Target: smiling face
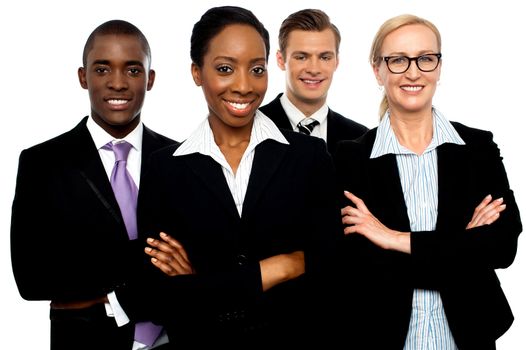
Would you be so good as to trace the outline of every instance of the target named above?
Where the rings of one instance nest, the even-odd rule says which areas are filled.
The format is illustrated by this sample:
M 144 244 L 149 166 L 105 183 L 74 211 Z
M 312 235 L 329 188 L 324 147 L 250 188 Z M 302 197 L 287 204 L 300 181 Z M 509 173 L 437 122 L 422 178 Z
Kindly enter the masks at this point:
M 266 53 L 265 43 L 260 34 L 252 26 L 239 24 L 225 26 L 210 42 L 208 49 L 204 56 L 202 67 L 192 64 L 192 74 L 196 85 L 201 86 L 207 102 L 209 111 L 209 122 L 212 127 L 243 129 L 251 130 L 253 118 L 265 95 L 268 83 Z
M 322 31 L 314 31 L 294 30 L 290 32 L 287 42 L 287 46 L 285 52 L 278 51 L 277 56 L 278 66 L 286 72 L 287 92 L 287 96 L 293 104 L 306 114 L 310 114 L 316 111 L 326 102 L 327 94 L 331 84 L 334 73 L 338 65 L 338 58 L 335 34 L 328 28 Z
M 415 61 L 412 61 L 410 67 L 405 73 L 399 74 L 391 73 L 388 69 L 386 62 L 382 60 L 380 64 L 373 67 L 376 78 L 379 84 L 384 86 L 389 106 L 390 113 L 396 116 L 410 113 L 414 114 L 431 113 L 432 101 L 440 75 L 441 69 L 441 62 L 438 66 L 437 69 L 431 72 L 423 72 L 418 69 Z M 381 56 L 403 56 L 414 57 L 430 53 L 439 53 L 439 46 L 436 36 L 432 30 L 423 24 L 413 24 L 401 27 L 395 30 L 386 36 L 381 48 Z
M 146 91 L 150 90 L 153 85 L 155 74 L 153 70 L 148 70 L 149 62 L 147 54 L 144 50 L 141 42 L 136 36 L 130 35 L 100 35 L 95 38 L 93 45 L 87 56 L 86 66 L 79 68 L 78 74 L 80 83 L 83 88 L 88 90 L 91 104 L 91 115 L 94 121 L 114 137 L 123 138 L 138 125 Z

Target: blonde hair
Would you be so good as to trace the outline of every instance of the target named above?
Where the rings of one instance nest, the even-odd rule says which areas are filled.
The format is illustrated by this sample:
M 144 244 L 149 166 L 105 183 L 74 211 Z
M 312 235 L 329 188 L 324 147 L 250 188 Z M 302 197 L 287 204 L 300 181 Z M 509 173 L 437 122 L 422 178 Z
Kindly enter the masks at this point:
M 423 18 L 409 14 L 404 14 L 389 19 L 382 24 L 376 34 L 373 40 L 369 56 L 370 63 L 373 67 L 377 67 L 382 63 L 381 49 L 384 41 L 387 35 L 404 26 L 417 24 L 421 24 L 432 30 L 436 37 L 439 53 L 441 49 L 441 36 L 439 31 L 433 23 Z M 385 91 L 379 108 L 379 115 L 381 119 L 389 107 L 387 98 Z

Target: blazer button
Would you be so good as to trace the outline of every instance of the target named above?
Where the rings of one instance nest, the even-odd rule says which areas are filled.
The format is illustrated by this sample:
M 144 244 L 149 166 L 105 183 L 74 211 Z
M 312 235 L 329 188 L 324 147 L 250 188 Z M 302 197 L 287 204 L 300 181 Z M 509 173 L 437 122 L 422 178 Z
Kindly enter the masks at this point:
M 236 258 L 237 262 L 239 266 L 243 266 L 247 264 L 248 260 L 247 256 L 243 254 L 238 254 Z

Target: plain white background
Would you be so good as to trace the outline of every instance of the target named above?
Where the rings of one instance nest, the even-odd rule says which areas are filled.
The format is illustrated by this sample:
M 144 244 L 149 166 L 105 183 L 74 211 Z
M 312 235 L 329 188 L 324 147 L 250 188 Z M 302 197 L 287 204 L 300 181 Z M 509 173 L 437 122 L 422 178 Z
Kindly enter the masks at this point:
M 11 272 L 9 242 L 10 216 L 19 154 L 21 150 L 71 129 L 89 110 L 88 93 L 78 85 L 76 70 L 81 64 L 81 54 L 86 38 L 95 27 L 106 20 L 118 18 L 130 21 L 138 26 L 149 39 L 153 54 L 153 68 L 158 72 L 155 86 L 147 95 L 142 117 L 146 125 L 177 140 L 183 140 L 206 115 L 206 106 L 200 88 L 195 87 L 190 75 L 189 41 L 192 27 L 206 9 L 212 6 L 231 4 L 250 8 L 266 26 L 272 36 L 269 65 L 269 88 L 264 102 L 268 102 L 284 89 L 284 75 L 276 66 L 277 34 L 281 21 L 290 13 L 303 8 L 320 8 L 328 13 L 342 33 L 340 64 L 329 95 L 329 107 L 371 128 L 378 124 L 377 107 L 381 95 L 367 60 L 370 44 L 377 29 L 385 19 L 404 13 L 412 13 L 427 18 L 437 25 L 443 36 L 443 63 L 441 83 L 437 90 L 434 103 L 449 119 L 494 132 L 495 141 L 499 144 L 511 184 L 524 217 L 526 206 L 525 170 L 524 159 L 524 91 L 526 60 L 524 17 L 519 3 L 510 0 L 445 2 L 421 0 L 387 0 L 344 2 L 340 0 L 236 1 L 223 2 L 206 0 L 187 2 L 96 0 L 81 2 L 18 0 L 3 5 L 0 15 L 0 66 L 3 72 L 0 79 L 1 137 L 2 166 L 0 186 L 0 276 L 2 295 L 0 299 L 0 342 L 4 349 L 47 349 L 49 340 L 48 302 L 27 302 L 20 298 Z M 498 348 L 507 350 L 526 349 L 526 251 L 521 238 L 517 258 L 511 267 L 498 273 L 516 318 L 512 327 L 498 342 Z

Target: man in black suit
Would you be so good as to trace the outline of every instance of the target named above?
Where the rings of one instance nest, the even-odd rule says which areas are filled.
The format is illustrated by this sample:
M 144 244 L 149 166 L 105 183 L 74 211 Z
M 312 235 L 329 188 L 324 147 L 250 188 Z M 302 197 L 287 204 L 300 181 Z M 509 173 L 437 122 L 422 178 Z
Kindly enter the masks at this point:
M 271 102 L 259 109 L 267 116 L 280 128 L 304 132 L 324 139 L 327 143 L 329 153 L 334 154 L 336 149 L 337 143 L 341 140 L 357 138 L 367 131 L 366 127 L 347 118 L 329 109 L 326 102 L 333 75 L 339 63 L 338 51 L 341 38 L 339 31 L 335 25 L 331 23 L 327 14 L 320 10 L 312 9 L 305 9 L 289 15 L 282 23 L 279 33 L 279 49 L 276 55 L 279 68 L 286 72 L 286 94 L 280 94 Z
M 140 117 L 145 95 L 153 86 L 155 74 L 150 68 L 151 56 L 149 44 L 142 32 L 132 24 L 124 21 L 114 20 L 102 24 L 93 31 L 85 45 L 83 55 L 83 66 L 77 70 L 81 87 L 88 90 L 91 106 L 91 117 L 86 117 L 73 129 L 57 137 L 23 151 L 20 156 L 16 190 L 12 210 L 11 247 L 13 271 L 21 296 L 27 300 L 51 300 L 51 349 L 114 349 L 131 350 L 140 345 L 134 342 L 134 324 L 129 323 L 119 328 L 113 313 L 118 302 L 112 302 L 112 292 L 120 285 L 124 284 L 134 269 L 135 262 L 141 260 L 145 243 L 129 239 L 126 227 L 109 179 L 115 160 L 114 152 L 105 147 L 126 141 L 132 145 L 126 168 L 138 188 L 148 158 L 151 152 L 176 142 L 146 128 L 141 122 Z M 167 342 L 166 336 L 162 335 L 152 347 L 138 347 L 148 349 Z

